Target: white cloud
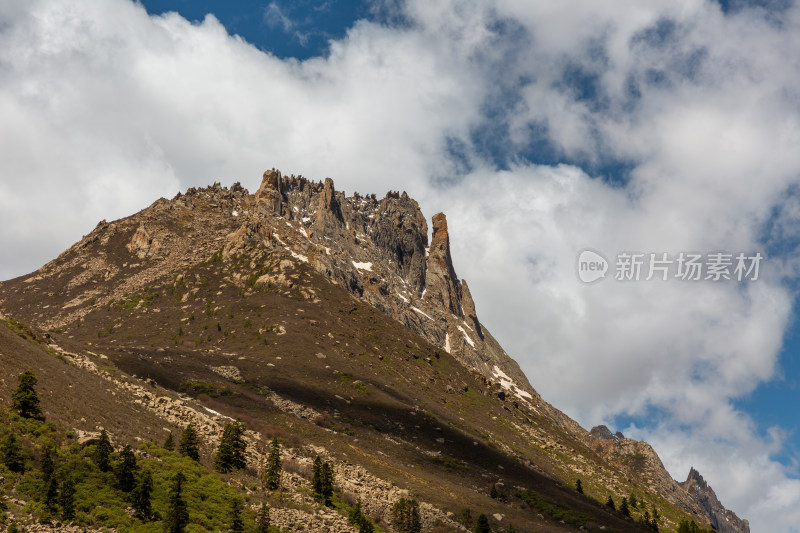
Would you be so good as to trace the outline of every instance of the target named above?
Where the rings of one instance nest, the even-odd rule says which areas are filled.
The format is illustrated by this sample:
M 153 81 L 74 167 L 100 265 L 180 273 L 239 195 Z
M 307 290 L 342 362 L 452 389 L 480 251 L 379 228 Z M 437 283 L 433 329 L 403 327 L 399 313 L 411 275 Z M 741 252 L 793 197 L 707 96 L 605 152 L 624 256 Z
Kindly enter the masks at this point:
M 304 61 L 280 60 L 229 34 L 212 15 L 195 25 L 174 14 L 151 18 L 140 5 L 121 0 L 39 0 L 0 5 L 0 242 L 4 250 L 0 279 L 40 267 L 101 220 L 124 216 L 185 187 L 240 180 L 252 190 L 267 166 L 320 179 L 331 175 L 339 188 L 366 193 L 405 189 L 420 200 L 427 214 L 448 212 L 457 271 L 469 280 L 481 317 L 519 361 L 543 396 L 587 425 L 656 408 L 664 417 L 658 424 L 628 430 L 653 441 L 673 475 L 682 479 L 692 464 L 705 475 L 724 503 L 751 520 L 754 531 L 790 531 L 800 500 L 798 482 L 771 456 L 783 447 L 782 435 L 760 438 L 753 422 L 730 403 L 776 373 L 782 336 L 791 315 L 792 293 L 781 285 L 782 277 L 800 271 L 796 252 L 769 258 L 763 278 L 741 290 L 732 284 L 660 282 L 620 284 L 608 280 L 587 288 L 574 275 L 576 254 L 587 245 L 605 252 L 760 251 L 763 224 L 790 239 L 796 235 L 797 183 L 800 172 L 799 9 L 793 5 L 775 19 L 745 8 L 728 17 L 709 1 L 523 2 L 513 0 L 386 3 L 390 21 L 403 15 L 409 24 L 394 26 L 358 21 L 343 39 L 331 43 L 329 55 Z M 551 167 L 528 164 L 525 157 L 537 135 L 572 164 Z M 624 161 L 631 169 L 625 184 L 612 185 L 582 171 L 609 161 Z M 275 12 L 271 20 L 288 30 L 285 13 Z M 507 171 L 495 167 L 507 155 Z M 447 150 L 459 145 L 458 158 Z

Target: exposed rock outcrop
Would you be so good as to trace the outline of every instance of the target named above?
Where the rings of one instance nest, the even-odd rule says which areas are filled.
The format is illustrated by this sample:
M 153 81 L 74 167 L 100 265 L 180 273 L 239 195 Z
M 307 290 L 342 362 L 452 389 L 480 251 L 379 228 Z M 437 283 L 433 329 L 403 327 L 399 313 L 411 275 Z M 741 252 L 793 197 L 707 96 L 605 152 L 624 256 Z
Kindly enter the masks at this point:
M 425 281 L 425 294 L 424 299 L 430 302 L 435 308 L 447 311 L 459 317 L 463 317 L 463 312 L 461 308 L 461 285 L 455 273 L 451 258 L 449 236 L 446 217 L 442 212 L 433 216 L 433 233 L 427 261 L 427 269 Z
M 726 509 L 719 501 L 714 491 L 707 483 L 699 472 L 692 467 L 686 481 L 679 484 L 685 489 L 694 496 L 699 503 L 705 513 L 709 517 L 711 524 L 715 530 L 721 533 L 749 533 L 750 529 L 748 520 L 740 519 L 734 512 Z

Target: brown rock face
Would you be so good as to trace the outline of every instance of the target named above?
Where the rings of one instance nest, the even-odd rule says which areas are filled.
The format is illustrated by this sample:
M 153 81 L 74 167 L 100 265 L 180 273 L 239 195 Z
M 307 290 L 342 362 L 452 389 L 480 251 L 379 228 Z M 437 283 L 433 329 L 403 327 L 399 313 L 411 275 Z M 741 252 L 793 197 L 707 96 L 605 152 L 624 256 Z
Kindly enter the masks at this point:
M 281 190 L 282 180 L 280 172 L 274 169 L 270 171 L 266 171 L 263 176 L 261 185 L 255 196 L 256 205 L 263 205 L 268 213 L 279 216 L 283 215 L 283 198 Z
M 749 533 L 749 522 L 740 518 L 732 511 L 726 509 L 718 499 L 714 491 L 707 483 L 697 470 L 692 467 L 686 481 L 679 484 L 685 489 L 697 500 L 705 513 L 709 518 L 711 524 L 715 530 L 721 533 Z
M 154 241 L 150 234 L 143 224 L 141 224 L 134 234 L 126 248 L 132 253 L 136 254 L 139 259 L 145 258 L 150 252 L 153 245 Z
M 329 233 L 334 229 L 342 225 L 344 221 L 340 205 L 336 196 L 333 180 L 326 177 L 323 188 L 317 199 L 316 226 L 322 229 L 322 233 Z
M 484 337 L 479 320 L 478 320 L 475 308 L 475 304 L 473 300 L 466 281 L 462 279 L 461 282 L 462 308 L 465 318 L 473 327 L 480 338 L 484 340 Z
M 463 312 L 461 308 L 461 286 L 453 268 L 450 250 L 448 227 L 444 213 L 435 214 L 432 220 L 433 228 L 433 234 L 427 262 L 427 270 L 425 284 L 425 299 L 429 301 L 436 307 L 447 310 L 458 317 L 463 317 Z

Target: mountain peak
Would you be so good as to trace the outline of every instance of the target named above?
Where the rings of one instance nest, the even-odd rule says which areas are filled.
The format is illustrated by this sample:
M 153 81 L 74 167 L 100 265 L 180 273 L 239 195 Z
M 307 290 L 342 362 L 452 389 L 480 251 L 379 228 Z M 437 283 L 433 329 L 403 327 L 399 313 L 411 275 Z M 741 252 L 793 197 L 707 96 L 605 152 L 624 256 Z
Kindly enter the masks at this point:
M 749 533 L 749 522 L 744 519 L 740 519 L 734 512 L 729 510 L 724 507 L 717 497 L 714 491 L 699 472 L 693 467 L 691 467 L 686 481 L 679 484 L 685 489 L 698 501 L 705 514 L 709 517 L 712 527 L 717 531 L 721 533 Z

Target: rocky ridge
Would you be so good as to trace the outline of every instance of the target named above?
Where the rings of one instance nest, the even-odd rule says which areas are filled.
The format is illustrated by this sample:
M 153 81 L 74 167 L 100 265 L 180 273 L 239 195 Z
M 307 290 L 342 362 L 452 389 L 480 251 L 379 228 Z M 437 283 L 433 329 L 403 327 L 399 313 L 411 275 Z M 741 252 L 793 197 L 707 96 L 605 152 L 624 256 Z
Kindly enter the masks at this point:
M 715 530 L 721 533 L 734 533 L 749 532 L 749 522 L 745 519 L 741 519 L 732 511 L 726 509 L 717 498 L 713 490 L 707 483 L 699 472 L 692 467 L 685 482 L 680 483 L 681 486 L 694 496 L 710 519 L 711 523 Z
M 728 510 L 719 502 L 714 492 L 696 470 L 692 467 L 686 481 L 680 484 L 670 476 L 654 449 L 648 443 L 627 438 L 620 432 L 614 434 L 604 425 L 594 427 L 589 433 L 587 443 L 602 457 L 624 471 L 655 492 L 671 495 L 671 500 L 695 515 L 707 517 L 716 530 L 725 533 L 749 533 L 749 523 L 745 520 L 739 519 L 733 511 Z

